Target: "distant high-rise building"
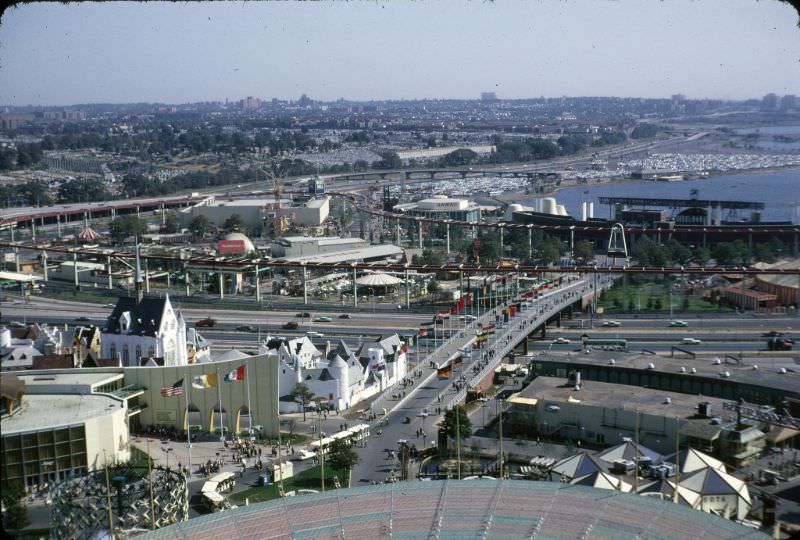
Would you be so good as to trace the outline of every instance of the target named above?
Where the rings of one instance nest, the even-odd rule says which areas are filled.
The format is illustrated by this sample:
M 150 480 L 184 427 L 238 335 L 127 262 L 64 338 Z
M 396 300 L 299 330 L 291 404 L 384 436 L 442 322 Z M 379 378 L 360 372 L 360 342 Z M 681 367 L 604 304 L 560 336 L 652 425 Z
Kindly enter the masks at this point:
M 785 112 L 786 111 L 792 110 L 797 108 L 797 101 L 795 95 L 784 95 L 780 102 L 780 110 Z
M 767 110 L 777 110 L 778 106 L 778 97 L 775 93 L 771 93 L 764 96 L 762 100 L 762 109 Z
M 313 100 L 306 95 L 307 94 L 302 94 L 298 101 L 298 105 L 302 107 L 310 106 L 313 104 Z
M 249 96 L 244 99 L 239 100 L 239 107 L 246 110 L 253 110 L 261 108 L 261 99 Z
M 495 92 L 485 92 L 481 93 L 481 101 L 497 101 L 498 99 Z
M 674 102 L 682 102 L 686 100 L 686 96 L 682 94 L 675 94 L 671 96 L 671 100 Z

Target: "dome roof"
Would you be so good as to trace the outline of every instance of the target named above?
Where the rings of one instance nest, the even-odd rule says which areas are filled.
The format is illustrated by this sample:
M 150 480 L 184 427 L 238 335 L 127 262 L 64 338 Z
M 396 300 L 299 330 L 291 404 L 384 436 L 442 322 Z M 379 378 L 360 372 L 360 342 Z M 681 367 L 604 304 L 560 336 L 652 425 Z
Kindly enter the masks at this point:
M 222 240 L 227 240 L 244 241 L 245 251 L 247 253 L 255 252 L 256 249 L 252 241 L 245 235 L 237 232 L 233 232 L 226 235 Z

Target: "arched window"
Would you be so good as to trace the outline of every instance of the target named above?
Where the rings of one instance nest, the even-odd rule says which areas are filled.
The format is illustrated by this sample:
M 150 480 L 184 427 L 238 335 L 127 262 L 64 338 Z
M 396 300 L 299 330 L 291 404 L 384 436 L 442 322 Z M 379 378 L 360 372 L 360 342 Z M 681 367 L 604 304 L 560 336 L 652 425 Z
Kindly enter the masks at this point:
M 155 348 L 152 344 L 148 349 L 148 357 L 150 358 L 155 357 Z
M 140 344 L 137 344 L 136 347 L 136 357 L 137 363 L 139 362 L 142 356 L 142 348 Z
M 128 344 L 124 344 L 123 346 L 122 359 L 125 364 L 128 364 L 130 359 L 129 348 Z
M 110 357 L 113 359 L 115 359 L 117 354 L 117 350 L 115 342 L 110 345 Z

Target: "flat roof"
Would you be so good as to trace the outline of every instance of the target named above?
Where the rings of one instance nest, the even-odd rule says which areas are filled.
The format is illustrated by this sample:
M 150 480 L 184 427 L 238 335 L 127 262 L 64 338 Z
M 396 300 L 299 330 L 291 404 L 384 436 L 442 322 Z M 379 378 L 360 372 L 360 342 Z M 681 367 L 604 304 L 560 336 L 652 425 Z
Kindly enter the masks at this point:
M 242 207 L 259 206 L 271 205 L 275 204 L 276 199 L 272 198 L 260 198 L 238 199 L 229 199 L 221 198 L 207 204 L 201 204 L 196 207 L 200 208 L 207 206 L 211 207 L 218 206 L 238 206 Z M 280 201 L 281 205 L 286 204 L 291 206 L 293 202 L 291 199 L 287 199 L 281 198 Z
M 49 388 L 56 386 L 94 386 L 100 384 L 107 384 L 124 377 L 124 375 L 121 371 L 117 373 L 101 372 L 100 373 L 82 369 L 73 369 L 66 373 L 58 370 L 47 370 L 29 371 L 13 373 L 26 383 L 26 394 L 31 393 L 38 393 L 36 387 Z
M 350 250 L 346 250 L 330 253 L 324 253 L 315 255 L 281 258 L 279 260 L 298 262 L 306 261 L 311 262 L 323 262 L 328 263 L 358 261 L 369 258 L 394 256 L 403 254 L 403 249 L 393 245 L 380 245 L 378 246 L 371 246 L 363 248 Z
M 733 412 L 723 411 L 723 403 L 730 400 L 704 396 L 689 396 L 685 394 L 629 385 L 583 380 L 579 391 L 574 390 L 573 386 L 566 384 L 566 378 L 539 376 L 517 394 L 519 398 L 546 401 L 569 402 L 578 404 L 633 411 L 637 409 L 640 413 L 661 416 L 689 418 L 697 414 L 699 402 L 706 401 L 710 403 L 714 416 L 734 416 Z M 666 397 L 670 397 L 671 403 L 665 403 Z M 709 419 L 701 419 L 703 423 L 708 423 Z
M 316 198 L 310 199 L 304 204 L 308 208 L 319 208 L 330 201 L 328 197 L 324 197 L 322 198 Z
M 718 356 L 723 364 L 713 365 L 714 358 L 698 357 L 694 360 L 687 357 L 675 358 L 653 355 L 634 354 L 621 352 L 592 351 L 589 355 L 562 352 L 553 352 L 527 357 L 535 362 L 544 363 L 550 362 L 610 367 L 609 360 L 614 359 L 616 368 L 625 368 L 660 373 L 681 374 L 681 367 L 686 368 L 688 377 L 696 376 L 777 389 L 785 392 L 790 395 L 800 395 L 800 367 L 792 357 L 772 357 L 746 358 L 745 364 L 739 365 L 732 363 L 725 364 L 724 355 Z M 723 379 L 719 374 L 726 371 L 731 375 Z M 695 375 L 688 373 L 692 367 L 696 369 Z M 654 369 L 647 369 L 650 363 L 654 363 Z M 781 368 L 786 369 L 787 373 L 778 373 Z M 759 369 L 753 369 L 754 364 Z
M 104 395 L 94 394 L 77 395 L 73 394 L 24 394 L 21 410 L 13 415 L 4 418 L 2 424 L 2 431 L 4 436 L 12 434 L 31 432 L 83 424 L 87 420 L 106 415 L 120 408 L 124 407 L 124 403 Z

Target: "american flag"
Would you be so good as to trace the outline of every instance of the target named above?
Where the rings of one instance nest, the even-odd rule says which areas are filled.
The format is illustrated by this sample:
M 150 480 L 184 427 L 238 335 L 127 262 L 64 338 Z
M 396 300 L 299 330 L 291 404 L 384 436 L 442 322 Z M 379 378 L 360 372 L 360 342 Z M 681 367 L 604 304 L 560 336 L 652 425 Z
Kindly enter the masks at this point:
M 183 394 L 183 378 L 175 383 L 171 386 L 167 386 L 163 387 L 160 392 L 161 396 L 166 397 L 170 397 L 179 396 Z

